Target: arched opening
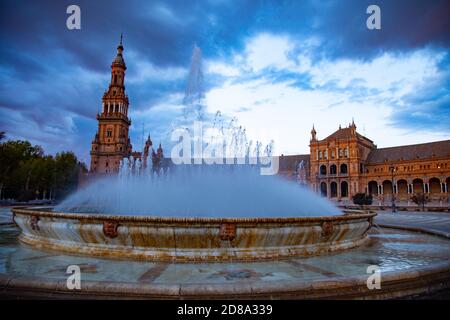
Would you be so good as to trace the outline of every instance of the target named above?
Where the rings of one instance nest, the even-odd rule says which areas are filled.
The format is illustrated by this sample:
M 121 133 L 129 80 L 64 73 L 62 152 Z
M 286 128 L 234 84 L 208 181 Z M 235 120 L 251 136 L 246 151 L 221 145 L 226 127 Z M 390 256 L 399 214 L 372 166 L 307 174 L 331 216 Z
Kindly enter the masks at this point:
M 324 197 L 328 196 L 327 195 L 327 184 L 325 182 L 321 182 L 320 187 L 321 195 Z
M 408 190 L 407 181 L 403 179 L 402 179 L 398 181 L 397 182 L 398 194 L 402 196 L 406 196 L 408 194 Z
M 325 165 L 321 165 L 320 168 L 320 174 L 322 175 L 326 175 L 327 173 L 327 169 Z
M 382 184 L 383 186 L 383 194 L 386 195 L 392 195 L 393 191 L 392 182 L 389 180 L 385 180 L 385 182 L 384 180 Z
M 436 194 L 441 193 L 441 183 L 439 179 L 434 177 L 429 180 L 429 192 L 433 194 Z
M 368 185 L 369 189 L 369 194 L 373 195 L 377 195 L 378 193 L 378 185 L 376 181 L 370 181 Z
M 346 164 L 341 164 L 340 167 L 340 173 L 344 174 L 348 173 L 348 168 Z
M 333 198 L 337 197 L 337 183 L 335 182 L 331 182 L 330 187 L 330 192 L 331 198 Z
M 334 164 L 330 166 L 330 174 L 336 174 L 337 172 L 337 166 Z
M 342 181 L 341 184 L 341 197 L 348 197 L 348 183 L 346 181 Z
M 421 179 L 414 179 L 413 182 L 413 192 L 416 193 L 423 193 L 424 191 L 424 187 L 423 180 Z

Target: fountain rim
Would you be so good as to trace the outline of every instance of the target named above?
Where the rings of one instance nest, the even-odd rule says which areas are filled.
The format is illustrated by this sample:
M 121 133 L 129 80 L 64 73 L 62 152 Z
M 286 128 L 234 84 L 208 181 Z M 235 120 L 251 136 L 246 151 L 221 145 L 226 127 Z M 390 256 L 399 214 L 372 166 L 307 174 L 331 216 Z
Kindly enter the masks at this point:
M 31 216 L 37 216 L 49 218 L 59 218 L 83 220 L 94 221 L 138 222 L 178 223 L 268 223 L 294 223 L 299 222 L 308 223 L 330 221 L 334 222 L 361 219 L 371 219 L 378 214 L 372 211 L 357 210 L 351 209 L 343 210 L 343 214 L 334 216 L 295 217 L 233 217 L 229 218 L 223 217 L 164 217 L 158 216 L 122 215 L 102 214 L 80 213 L 69 213 L 54 211 L 48 211 L 54 208 L 52 205 L 47 207 L 26 207 L 12 208 L 13 214 L 21 214 Z

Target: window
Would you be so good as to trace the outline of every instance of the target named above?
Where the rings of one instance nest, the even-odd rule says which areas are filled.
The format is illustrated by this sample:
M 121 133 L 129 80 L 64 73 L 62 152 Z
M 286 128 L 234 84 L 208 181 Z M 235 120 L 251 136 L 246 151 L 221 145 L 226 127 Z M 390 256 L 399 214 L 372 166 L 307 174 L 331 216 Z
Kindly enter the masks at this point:
M 335 152 L 333 149 L 331 152 L 331 158 L 334 159 L 335 157 Z
M 343 157 L 343 149 L 339 148 L 339 157 Z
M 326 175 L 327 171 L 327 169 L 325 165 L 321 165 L 320 168 L 320 174 L 322 175 Z
M 107 137 L 112 137 L 112 130 L 107 130 Z
M 348 157 L 348 149 L 347 147 L 344 151 L 344 156 L 347 157 Z
M 325 150 L 324 155 L 324 159 L 328 159 L 328 150 Z
M 330 166 L 330 174 L 334 175 L 337 174 L 337 166 L 333 164 L 333 165 Z
M 319 159 L 322 159 L 322 151 L 319 151 Z
M 346 164 L 341 164 L 340 167 L 340 173 L 344 174 L 348 173 L 348 168 Z

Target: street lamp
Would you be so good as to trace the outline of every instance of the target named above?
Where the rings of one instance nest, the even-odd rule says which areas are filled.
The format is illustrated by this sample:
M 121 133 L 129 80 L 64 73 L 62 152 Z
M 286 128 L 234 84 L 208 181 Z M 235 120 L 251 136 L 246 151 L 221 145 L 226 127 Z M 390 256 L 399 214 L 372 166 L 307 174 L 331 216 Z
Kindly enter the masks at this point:
M 394 179 L 394 173 L 396 170 L 394 166 L 393 165 L 389 167 L 389 168 L 391 172 L 391 176 L 392 192 L 392 211 L 393 213 L 396 212 L 395 200 Z

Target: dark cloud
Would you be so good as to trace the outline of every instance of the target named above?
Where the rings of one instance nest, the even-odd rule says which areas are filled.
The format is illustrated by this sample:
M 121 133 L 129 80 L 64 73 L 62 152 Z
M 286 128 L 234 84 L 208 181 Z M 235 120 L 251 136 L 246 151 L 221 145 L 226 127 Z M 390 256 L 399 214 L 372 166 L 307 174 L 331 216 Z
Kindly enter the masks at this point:
M 425 46 L 436 46 L 446 48 L 450 47 L 450 2 L 443 0 L 428 1 L 386 0 L 376 1 L 382 11 L 382 31 L 370 31 L 366 29 L 366 7 L 373 2 L 367 0 L 321 1 L 187 1 L 183 0 L 169 1 L 78 0 L 44 1 L 2 0 L 0 6 L 0 37 L 2 44 L 0 48 L 0 79 L 4 85 L 0 86 L 1 129 L 6 128 L 9 134 L 38 140 L 53 150 L 59 139 L 51 140 L 52 128 L 67 124 L 67 117 L 73 117 L 74 130 L 67 132 L 78 148 L 81 129 L 83 138 L 94 135 L 95 114 L 100 105 L 101 97 L 108 84 L 110 64 L 114 56 L 120 33 L 124 33 L 125 58 L 128 66 L 127 77 L 132 78 L 137 75 L 138 63 L 146 63 L 164 70 L 168 68 L 187 68 L 193 44 L 198 43 L 207 59 L 225 58 L 244 47 L 246 39 L 260 32 L 286 33 L 298 39 L 314 36 L 324 41 L 316 54 L 333 58 L 346 57 L 368 58 L 387 50 L 409 50 Z M 184 92 L 185 79 L 176 78 L 163 80 L 154 79 L 126 84 L 133 109 L 147 109 L 163 101 L 171 93 Z M 70 31 L 66 27 L 66 7 L 74 3 L 81 7 L 82 29 Z M 19 113 L 29 127 L 19 129 L 11 124 L 17 121 Z M 307 79 L 298 78 L 298 86 L 307 87 Z M 274 81 L 281 81 L 290 75 L 275 75 Z M 46 135 L 39 135 L 35 129 L 44 130 Z

